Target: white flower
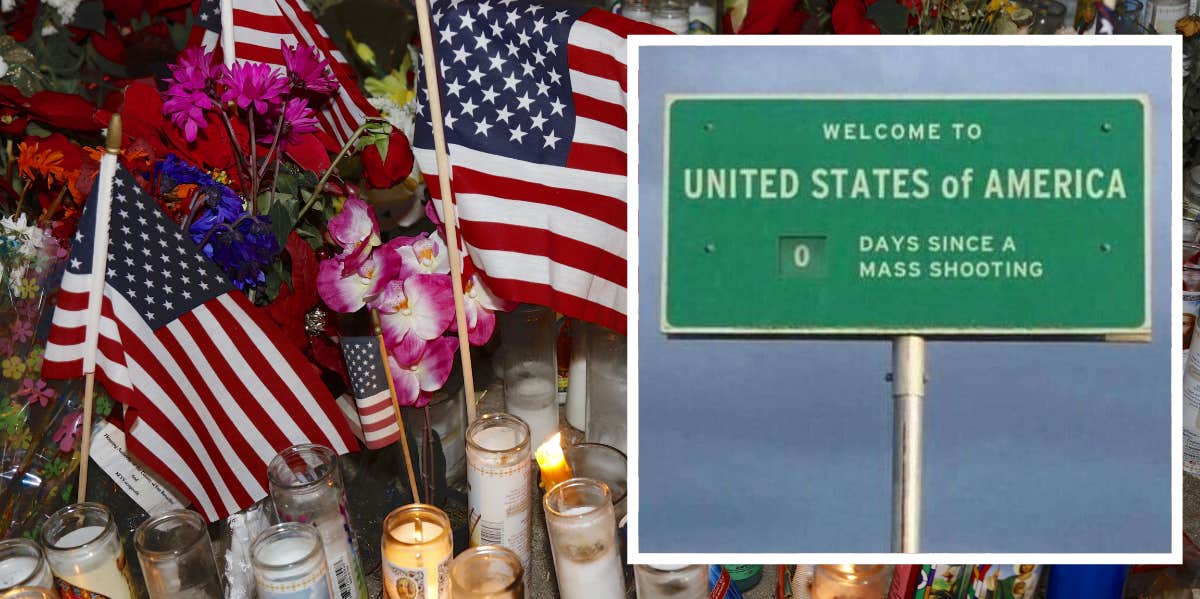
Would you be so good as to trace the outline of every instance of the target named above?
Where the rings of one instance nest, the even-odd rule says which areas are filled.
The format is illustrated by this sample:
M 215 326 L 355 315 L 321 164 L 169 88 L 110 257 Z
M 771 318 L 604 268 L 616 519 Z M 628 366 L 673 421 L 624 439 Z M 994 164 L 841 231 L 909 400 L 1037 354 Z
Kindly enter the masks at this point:
M 16 4 L 16 0 L 0 0 L 0 12 L 9 12 L 14 9 Z
M 3 58 L 0 58 L 0 78 L 3 78 L 7 74 L 8 70 L 8 66 L 6 62 Z
M 74 17 L 81 0 L 46 0 L 46 3 L 56 9 L 60 16 L 63 24 L 70 23 Z

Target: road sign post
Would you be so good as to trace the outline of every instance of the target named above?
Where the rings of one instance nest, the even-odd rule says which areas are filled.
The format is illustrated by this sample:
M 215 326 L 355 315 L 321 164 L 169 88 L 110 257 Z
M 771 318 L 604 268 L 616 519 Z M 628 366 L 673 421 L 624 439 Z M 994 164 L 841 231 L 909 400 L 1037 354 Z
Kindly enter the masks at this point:
M 1148 138 L 1148 106 L 1137 96 L 1040 97 L 1024 96 L 940 97 L 737 97 L 673 96 L 667 102 L 661 329 L 665 334 L 874 336 L 893 339 L 894 452 L 893 461 L 893 551 L 920 551 L 922 413 L 925 377 L 925 337 L 992 338 L 997 336 L 1146 341 L 1150 332 Z

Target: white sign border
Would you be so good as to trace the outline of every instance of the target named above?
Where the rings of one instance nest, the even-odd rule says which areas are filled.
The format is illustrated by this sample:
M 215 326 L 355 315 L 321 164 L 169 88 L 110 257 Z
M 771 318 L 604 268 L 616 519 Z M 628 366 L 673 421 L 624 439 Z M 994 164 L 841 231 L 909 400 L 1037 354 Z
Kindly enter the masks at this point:
M 990 46 L 1111 47 L 1134 46 L 1171 48 L 1171 207 L 1182 206 L 1182 148 L 1179 137 L 1182 131 L 1182 37 L 1177 35 L 1149 36 L 781 36 L 759 35 L 737 36 L 659 36 L 635 35 L 628 38 L 627 75 L 628 154 L 627 159 L 628 258 L 627 262 L 628 300 L 628 358 L 631 364 L 627 413 L 629 461 L 628 550 L 630 564 L 694 564 L 748 563 L 767 564 L 871 563 L 884 564 L 973 563 L 1092 564 L 1182 564 L 1182 357 L 1179 351 L 1171 351 L 1171 469 L 1171 553 L 882 553 L 714 553 L 701 551 L 685 553 L 650 553 L 639 550 L 639 504 L 638 339 L 640 306 L 638 276 L 639 254 L 638 188 L 639 182 L 639 49 L 654 46 L 824 46 L 837 47 L 938 46 L 961 47 Z M 1171 314 L 1178 314 L 1182 309 L 1181 253 L 1172 251 Z M 1171 229 L 1172 247 L 1179 248 L 1183 240 L 1180 219 L 1173 219 Z M 1180 319 L 1171 318 L 1170 339 L 1178 339 L 1183 334 Z M 1153 178 L 1148 168 L 1147 179 Z

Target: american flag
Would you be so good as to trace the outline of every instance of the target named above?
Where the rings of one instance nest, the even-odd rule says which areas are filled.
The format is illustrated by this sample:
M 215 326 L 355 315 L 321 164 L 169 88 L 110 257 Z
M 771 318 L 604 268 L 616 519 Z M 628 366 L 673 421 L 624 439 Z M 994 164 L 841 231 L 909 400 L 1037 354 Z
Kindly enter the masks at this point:
M 492 290 L 505 299 L 549 306 L 557 311 L 623 332 L 626 326 L 626 35 L 668 32 L 600 10 L 568 6 L 559 7 L 518 0 L 439 0 L 432 4 L 446 134 L 461 241 L 473 266 Z M 414 135 L 414 152 L 433 196 L 440 199 L 428 101 L 421 76 L 417 96 L 420 114 Z
M 294 444 L 319 443 L 343 454 L 355 446 L 351 430 L 314 369 L 196 247 L 180 227 L 168 219 L 120 166 L 113 181 L 108 248 L 95 374 L 109 394 L 124 405 L 128 450 L 188 496 L 210 521 L 222 518 L 266 496 L 267 465 L 279 451 Z M 83 375 L 88 302 L 93 276 L 93 239 L 103 234 L 97 226 L 99 178 L 81 217 L 68 258 L 44 356 L 43 377 L 72 378 Z
M 343 335 L 341 342 L 344 357 L 354 396 L 366 446 L 371 449 L 382 448 L 400 439 L 400 432 L 391 400 L 390 390 L 383 365 L 378 337 L 372 336 L 351 337 Z
M 283 68 L 281 41 L 290 46 L 306 45 L 318 47 L 340 83 L 339 89 L 317 114 L 322 129 L 341 145 L 346 143 L 367 116 L 378 116 L 378 112 L 368 103 L 359 89 L 353 72 L 342 53 L 338 50 L 302 0 L 237 0 L 233 13 L 235 52 L 237 59 L 255 61 Z M 222 32 L 220 0 L 201 0 L 195 13 L 189 46 L 199 45 L 210 51 L 217 49 Z

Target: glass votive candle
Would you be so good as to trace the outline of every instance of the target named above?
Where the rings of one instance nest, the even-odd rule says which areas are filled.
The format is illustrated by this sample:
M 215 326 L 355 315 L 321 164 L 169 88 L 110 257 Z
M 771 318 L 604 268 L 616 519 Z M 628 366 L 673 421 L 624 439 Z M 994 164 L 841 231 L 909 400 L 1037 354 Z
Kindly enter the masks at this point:
M 7 590 L 0 591 L 0 599 L 62 599 L 57 591 L 41 587 L 15 587 Z
M 615 518 L 619 525 L 626 516 L 627 508 L 626 496 L 627 492 L 627 456 L 615 447 L 599 443 L 581 443 L 567 447 L 564 451 L 568 465 L 575 477 L 595 479 L 604 482 L 608 487 L 614 507 Z
M 635 565 L 635 574 L 638 599 L 704 599 L 709 596 L 708 565 Z
M 627 395 L 627 341 L 625 336 L 601 327 L 594 327 L 588 334 L 587 397 L 586 441 L 612 445 L 623 452 L 626 447 Z
M 250 552 L 258 599 L 330 599 L 332 591 L 331 583 L 319 533 L 315 527 L 292 522 L 275 525 L 264 530 L 253 541 Z
M 542 499 L 561 599 L 621 599 L 625 596 L 624 577 L 616 534 L 616 525 L 609 489 L 603 482 L 585 478 L 572 478 L 553 487 Z
M 451 568 L 452 598 L 457 599 L 524 599 L 524 569 L 521 562 L 515 553 L 504 547 L 484 545 L 468 549 L 454 559 Z
M 320 532 L 322 548 L 336 595 L 341 599 L 364 599 L 366 595 L 365 581 L 354 544 L 353 533 L 337 454 L 330 448 L 314 444 L 304 444 L 286 448 L 274 457 L 268 467 L 270 495 L 280 521 L 305 523 L 316 528 Z
M 885 565 L 817 565 L 814 570 L 811 594 L 812 599 L 884 599 L 888 591 L 888 571 Z
M 1188 15 L 1189 9 L 1189 0 L 1147 0 L 1143 15 L 1145 25 L 1152 26 L 1157 34 L 1170 35 L 1176 35 L 1175 25 L 1178 20 Z
M 49 565 L 42 550 L 36 542 L 21 538 L 0 541 L 0 591 L 9 589 L 34 587 L 54 590 L 55 586 Z
M 422 504 L 410 504 L 393 510 L 383 521 L 382 559 L 384 599 L 442 599 L 449 595 L 449 567 L 453 552 L 453 544 L 450 520 L 444 512 L 435 506 Z
M 524 568 L 528 569 L 531 550 L 531 530 L 532 468 L 529 427 L 519 417 L 502 413 L 492 413 L 478 417 L 469 427 L 467 433 L 468 483 L 468 517 L 471 546 L 496 545 L 505 547 L 514 552 Z
M 54 574 L 62 584 L 103 595 L 111 599 L 130 599 L 131 585 L 128 567 L 111 512 L 103 504 L 87 502 L 69 505 L 52 514 L 42 528 L 41 539 L 47 560 Z
M 166 512 L 145 521 L 136 529 L 134 543 L 148 594 L 151 599 L 222 599 L 223 593 L 211 544 L 204 519 L 195 511 L 179 509 Z

